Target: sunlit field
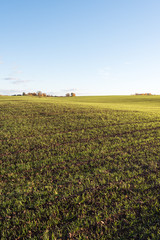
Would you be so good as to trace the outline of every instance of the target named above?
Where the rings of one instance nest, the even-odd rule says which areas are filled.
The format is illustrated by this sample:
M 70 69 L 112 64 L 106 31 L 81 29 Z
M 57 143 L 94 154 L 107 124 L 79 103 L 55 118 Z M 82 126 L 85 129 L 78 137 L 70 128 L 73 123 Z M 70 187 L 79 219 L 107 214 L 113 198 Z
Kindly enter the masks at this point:
M 160 96 L 113 96 L 48 98 L 30 97 L 23 96 L 19 97 L 0 96 L 0 152 L 1 174 L 0 191 L 1 189 L 0 203 L 1 239 L 42 239 L 46 240 L 55 239 L 108 239 L 141 239 L 145 240 L 154 239 L 160 239 Z

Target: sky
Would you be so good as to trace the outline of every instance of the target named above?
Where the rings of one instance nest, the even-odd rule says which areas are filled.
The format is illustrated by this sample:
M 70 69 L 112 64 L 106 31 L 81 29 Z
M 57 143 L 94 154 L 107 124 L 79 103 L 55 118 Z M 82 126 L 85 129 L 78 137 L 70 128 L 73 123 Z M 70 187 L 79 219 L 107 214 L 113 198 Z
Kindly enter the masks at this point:
M 42 91 L 48 94 L 59 95 L 64 95 L 69 92 L 75 92 L 77 96 L 90 95 L 128 95 L 136 93 L 144 93 L 160 94 L 160 0 L 13 0 L 0 0 L 0 94 L 9 95 L 22 93 Z

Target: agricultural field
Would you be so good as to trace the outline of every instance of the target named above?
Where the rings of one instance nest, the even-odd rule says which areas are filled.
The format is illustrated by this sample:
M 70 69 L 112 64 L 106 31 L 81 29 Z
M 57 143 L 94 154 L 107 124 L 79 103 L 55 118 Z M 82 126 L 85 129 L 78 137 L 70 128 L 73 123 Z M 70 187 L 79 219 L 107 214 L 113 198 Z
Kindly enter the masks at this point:
M 131 239 L 141 239 L 145 240 L 160 239 L 160 96 L 126 96 L 94 97 L 50 98 L 28 97 L 24 96 L 18 97 L 0 96 L 0 162 L 1 166 L 0 197 L 0 219 L 1 239 L 42 239 L 46 240 L 55 239 L 114 239 L 118 240 Z

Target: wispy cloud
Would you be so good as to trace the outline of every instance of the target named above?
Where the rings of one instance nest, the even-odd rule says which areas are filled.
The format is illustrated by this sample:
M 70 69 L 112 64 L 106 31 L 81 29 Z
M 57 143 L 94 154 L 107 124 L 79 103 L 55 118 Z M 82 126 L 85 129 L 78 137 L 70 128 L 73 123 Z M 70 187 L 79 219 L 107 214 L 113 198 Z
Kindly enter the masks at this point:
M 13 67 L 12 73 L 15 74 L 20 74 L 24 71 L 20 70 L 18 66 L 14 66 L 16 67 Z
M 0 89 L 0 94 L 4 95 L 8 95 L 19 94 L 23 94 L 21 93 L 26 91 L 25 90 L 21 90 L 15 89 L 17 90 L 9 89 L 11 90 L 4 89 Z
M 6 78 L 2 78 L 4 79 L 2 80 L 9 81 L 13 84 L 21 84 L 31 82 L 31 80 L 24 80 L 19 78 L 13 77 L 4 77 Z
M 5 77 L 7 78 L 3 78 L 3 80 L 11 81 L 15 81 L 16 80 L 17 82 L 18 78 L 12 77 Z
M 31 82 L 31 80 L 21 80 L 19 79 L 12 82 L 14 84 L 21 84 Z
M 64 89 L 58 90 L 54 92 L 46 92 L 47 94 L 55 96 L 64 96 L 67 94 L 65 93 L 69 93 L 73 92 L 76 93 L 77 96 L 83 96 L 88 95 L 89 90 L 87 89 L 70 88 L 66 89 Z
M 67 92 L 78 91 L 78 89 L 74 88 L 70 88 L 72 89 L 63 89 L 60 91 Z
M 14 73 L 17 74 L 21 74 L 23 72 L 20 70 L 14 70 Z

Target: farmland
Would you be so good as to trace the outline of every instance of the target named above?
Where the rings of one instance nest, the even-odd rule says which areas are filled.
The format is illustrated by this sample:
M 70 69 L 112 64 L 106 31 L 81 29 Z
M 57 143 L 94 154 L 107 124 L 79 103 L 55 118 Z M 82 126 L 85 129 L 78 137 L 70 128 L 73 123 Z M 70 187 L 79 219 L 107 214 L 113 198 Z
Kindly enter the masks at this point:
M 0 203 L 1 239 L 113 239 L 160 239 L 160 96 L 127 96 L 58 98 L 14 97 L 0 96 L 0 158 L 1 168 Z

